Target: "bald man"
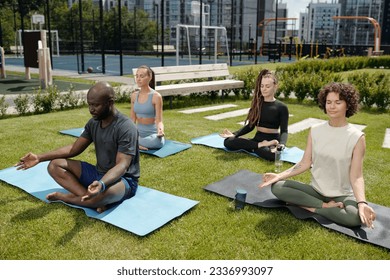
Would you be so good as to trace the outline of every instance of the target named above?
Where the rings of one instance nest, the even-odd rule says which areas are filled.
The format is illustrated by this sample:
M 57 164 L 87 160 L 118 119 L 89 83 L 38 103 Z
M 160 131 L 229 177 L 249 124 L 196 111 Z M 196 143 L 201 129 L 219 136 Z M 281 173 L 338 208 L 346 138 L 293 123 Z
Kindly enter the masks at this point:
M 89 89 L 87 96 L 87 101 L 92 118 L 87 123 L 81 135 L 73 144 L 48 152 L 40 154 L 29 153 L 22 157 L 16 165 L 18 169 L 28 169 L 43 161 L 49 161 L 48 172 L 58 184 L 69 192 L 55 192 L 48 194 L 46 198 L 50 201 L 55 201 L 59 200 L 68 203 L 85 207 L 95 208 L 98 212 L 102 212 L 112 205 L 117 204 L 135 195 L 138 185 L 138 180 L 140 175 L 138 133 L 136 127 L 130 118 L 119 112 L 114 105 L 115 91 L 107 82 L 99 82 Z M 96 166 L 83 161 L 71 159 L 82 153 L 92 143 L 94 143 L 96 155 Z

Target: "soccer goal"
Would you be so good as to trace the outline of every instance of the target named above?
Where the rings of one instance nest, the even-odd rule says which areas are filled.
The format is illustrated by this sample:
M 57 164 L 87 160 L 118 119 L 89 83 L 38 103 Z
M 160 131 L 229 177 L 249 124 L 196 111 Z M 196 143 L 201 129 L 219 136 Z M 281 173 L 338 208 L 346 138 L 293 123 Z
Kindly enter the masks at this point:
M 53 53 L 52 54 L 56 56 L 58 56 L 60 55 L 59 50 L 59 41 L 58 30 L 51 30 L 51 45 L 50 47 Z M 23 51 L 22 36 L 22 30 L 18 30 L 16 36 L 17 36 L 16 45 L 17 54 L 21 55 Z M 24 32 L 36 32 L 40 30 L 38 30 L 24 30 Z M 48 38 L 48 33 L 49 33 L 46 29 L 46 38 Z
M 210 50 L 213 49 L 214 63 L 218 63 L 218 56 L 222 54 L 226 54 L 228 64 L 230 59 L 229 54 L 227 31 L 225 27 L 219 26 L 202 26 L 202 29 L 200 33 L 200 25 L 191 25 L 177 24 L 176 27 L 176 65 L 179 65 L 180 50 L 184 52 L 187 48 L 189 64 L 192 65 L 192 55 L 194 51 L 196 56 L 201 52 L 203 52 L 203 46 L 208 46 Z M 201 50 L 199 46 L 200 37 L 204 43 Z M 181 34 L 183 29 L 185 34 Z M 179 37 L 183 35 L 183 39 Z M 180 44 L 182 47 L 180 48 Z

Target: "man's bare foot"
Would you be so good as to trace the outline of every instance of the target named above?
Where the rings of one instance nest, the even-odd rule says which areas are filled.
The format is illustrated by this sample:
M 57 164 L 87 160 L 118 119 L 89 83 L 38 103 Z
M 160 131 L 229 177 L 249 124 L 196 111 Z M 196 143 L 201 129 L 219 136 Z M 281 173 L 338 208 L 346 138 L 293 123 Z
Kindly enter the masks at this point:
M 95 210 L 99 213 L 102 213 L 107 210 L 107 207 L 105 206 L 101 206 L 103 207 L 99 207 Z
M 64 194 L 60 192 L 55 192 L 48 194 L 46 197 L 47 200 L 52 201 L 62 200 L 62 198 Z
M 264 147 L 275 146 L 279 144 L 278 140 L 273 140 L 269 141 L 265 140 L 263 141 L 258 143 L 258 148 Z

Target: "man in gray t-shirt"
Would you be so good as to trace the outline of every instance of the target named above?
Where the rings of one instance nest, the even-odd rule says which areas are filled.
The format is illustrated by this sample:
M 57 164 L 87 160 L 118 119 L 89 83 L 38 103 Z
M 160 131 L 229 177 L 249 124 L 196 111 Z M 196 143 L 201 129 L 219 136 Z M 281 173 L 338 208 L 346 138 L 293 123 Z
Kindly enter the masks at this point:
M 73 144 L 42 154 L 27 153 L 17 164 L 18 169 L 27 169 L 43 161 L 49 161 L 48 171 L 55 181 L 71 193 L 55 192 L 48 194 L 46 198 L 51 201 L 58 200 L 85 207 L 96 208 L 98 212 L 102 212 L 110 205 L 118 203 L 135 195 L 138 185 L 138 181 L 140 174 L 139 155 L 138 132 L 136 127 L 130 118 L 120 113 L 114 106 L 115 91 L 107 82 L 99 82 L 88 90 L 87 101 L 92 118 L 88 121 L 82 134 Z M 82 153 L 91 143 L 94 143 L 96 154 L 96 166 L 83 161 L 69 159 Z

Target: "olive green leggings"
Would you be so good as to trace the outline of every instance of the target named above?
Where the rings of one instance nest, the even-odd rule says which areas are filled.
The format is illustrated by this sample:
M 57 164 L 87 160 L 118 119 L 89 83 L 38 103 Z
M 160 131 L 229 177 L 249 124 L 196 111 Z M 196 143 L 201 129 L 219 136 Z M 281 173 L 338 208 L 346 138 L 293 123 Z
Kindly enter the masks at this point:
M 315 191 L 311 185 L 301 183 L 296 181 L 288 180 L 284 181 L 280 181 L 273 184 L 271 188 L 272 193 L 279 199 L 286 202 L 300 206 L 312 208 L 315 208 L 315 213 L 327 218 L 332 221 L 345 226 L 352 227 L 361 225 L 361 223 L 355 198 L 352 196 L 326 197 Z M 329 208 L 322 208 L 323 202 L 328 202 L 332 200 L 336 202 L 341 202 L 344 204 L 344 208 L 335 207 Z

